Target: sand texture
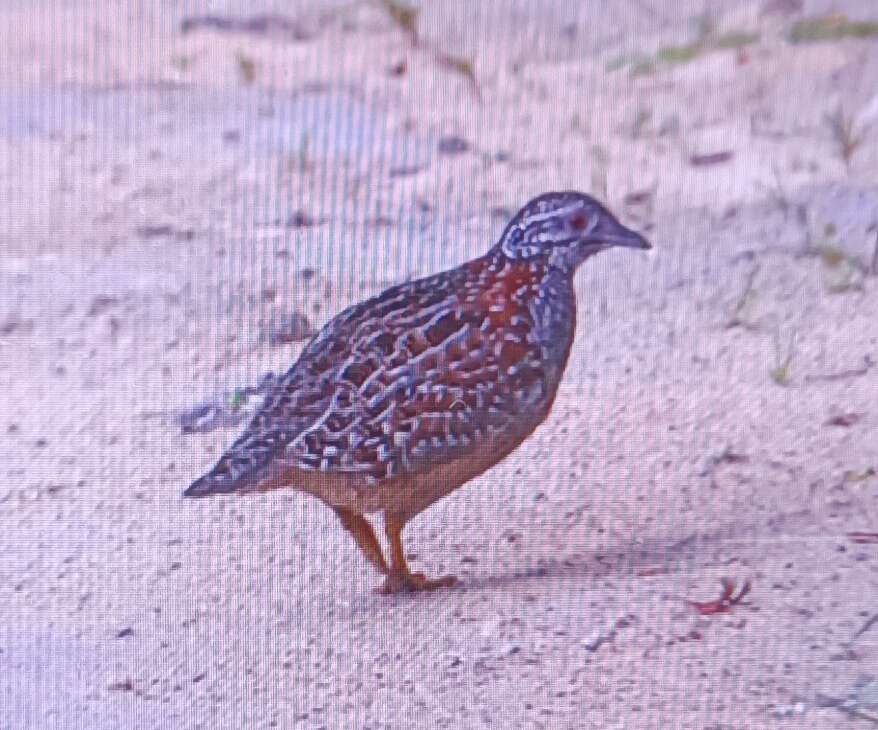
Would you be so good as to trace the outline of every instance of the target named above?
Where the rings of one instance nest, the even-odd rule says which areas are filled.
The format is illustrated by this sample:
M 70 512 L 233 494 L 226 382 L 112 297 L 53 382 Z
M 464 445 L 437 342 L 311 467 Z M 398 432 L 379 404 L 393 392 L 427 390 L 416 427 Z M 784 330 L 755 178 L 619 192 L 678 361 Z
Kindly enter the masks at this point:
M 710 0 L 423 2 L 419 13 L 382 2 L 13 1 L 0 6 L 0 661 L 0 730 L 322 728 L 678 728 L 700 730 L 868 728 L 878 722 L 878 86 L 878 7 L 857 0 Z M 511 213 L 534 194 L 564 187 L 594 193 L 655 244 L 652 256 L 612 250 L 588 262 L 577 275 L 578 337 L 551 417 L 518 452 L 415 519 L 404 533 L 414 569 L 459 575 L 460 587 L 422 595 L 378 595 L 379 579 L 329 509 L 292 490 L 244 499 L 183 500 L 181 493 L 238 434 L 267 374 L 284 372 L 310 335 L 338 311 L 397 282 L 452 267 L 490 248 Z M 723 578 L 735 588 L 719 602 Z

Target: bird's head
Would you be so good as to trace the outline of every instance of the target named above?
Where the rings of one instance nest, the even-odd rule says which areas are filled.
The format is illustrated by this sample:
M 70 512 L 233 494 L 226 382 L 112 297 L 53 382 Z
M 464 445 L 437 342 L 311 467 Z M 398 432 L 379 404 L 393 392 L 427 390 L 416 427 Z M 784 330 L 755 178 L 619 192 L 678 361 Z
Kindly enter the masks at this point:
M 651 245 L 639 234 L 626 228 L 601 204 L 586 194 L 571 191 L 546 193 L 530 200 L 511 220 L 497 245 L 508 258 L 519 260 L 546 258 L 550 265 L 566 270 L 573 270 L 588 257 L 607 248 L 618 246 L 640 249 L 650 249 Z

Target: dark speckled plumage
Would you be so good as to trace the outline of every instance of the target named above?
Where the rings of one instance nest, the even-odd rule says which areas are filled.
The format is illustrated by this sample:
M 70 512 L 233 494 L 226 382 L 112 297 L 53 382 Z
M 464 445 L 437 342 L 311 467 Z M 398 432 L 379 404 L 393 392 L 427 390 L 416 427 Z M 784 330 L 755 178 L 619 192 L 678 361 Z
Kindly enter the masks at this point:
M 450 578 L 433 581 L 407 571 L 398 536 L 406 520 L 488 468 L 520 444 L 548 416 L 570 351 L 576 319 L 573 274 L 581 261 L 609 246 L 650 247 L 643 238 L 621 226 L 603 206 L 579 192 L 548 193 L 532 200 L 514 217 L 495 246 L 484 255 L 450 271 L 392 287 L 376 297 L 346 309 L 326 325 L 305 348 L 296 364 L 274 385 L 250 424 L 209 473 L 194 482 L 185 493 L 186 497 L 291 487 L 316 495 L 335 509 L 370 560 L 387 574 L 386 590 L 431 588 L 452 583 Z M 389 568 L 364 514 L 383 510 L 394 557 Z

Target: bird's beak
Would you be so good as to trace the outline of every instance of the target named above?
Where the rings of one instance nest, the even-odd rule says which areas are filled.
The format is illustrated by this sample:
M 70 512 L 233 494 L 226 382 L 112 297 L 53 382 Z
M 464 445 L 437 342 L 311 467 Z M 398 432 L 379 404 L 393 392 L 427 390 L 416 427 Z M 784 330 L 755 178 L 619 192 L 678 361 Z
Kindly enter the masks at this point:
M 607 246 L 617 246 L 647 250 L 652 248 L 651 244 L 641 235 L 627 228 L 614 219 L 606 218 L 590 234 L 589 238 L 597 244 Z

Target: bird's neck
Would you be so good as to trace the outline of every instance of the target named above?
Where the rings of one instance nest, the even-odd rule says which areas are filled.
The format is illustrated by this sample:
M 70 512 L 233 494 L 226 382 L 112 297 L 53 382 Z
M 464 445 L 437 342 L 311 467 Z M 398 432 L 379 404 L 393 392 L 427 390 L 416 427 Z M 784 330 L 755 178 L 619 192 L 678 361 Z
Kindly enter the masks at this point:
M 549 266 L 539 290 L 539 295 L 529 302 L 529 312 L 534 321 L 536 335 L 543 348 L 543 358 L 559 369 L 558 377 L 566 365 L 575 332 L 576 320 L 576 300 L 573 282 L 573 270 L 564 270 Z
M 471 261 L 468 265 L 471 274 L 481 281 L 480 285 L 482 304 L 495 309 L 523 306 L 529 301 L 538 296 L 548 276 L 556 276 L 546 257 L 534 257 L 526 259 L 510 258 L 495 250 L 478 259 Z
M 470 271 L 481 283 L 476 286 L 478 302 L 475 306 L 483 311 L 487 310 L 494 325 L 501 325 L 521 316 L 533 321 L 535 334 L 548 357 L 563 369 L 573 340 L 576 317 L 576 303 L 573 285 L 573 275 L 575 268 L 565 269 L 552 265 L 548 257 L 535 257 L 528 259 L 511 259 L 501 254 L 486 255 L 469 263 Z

